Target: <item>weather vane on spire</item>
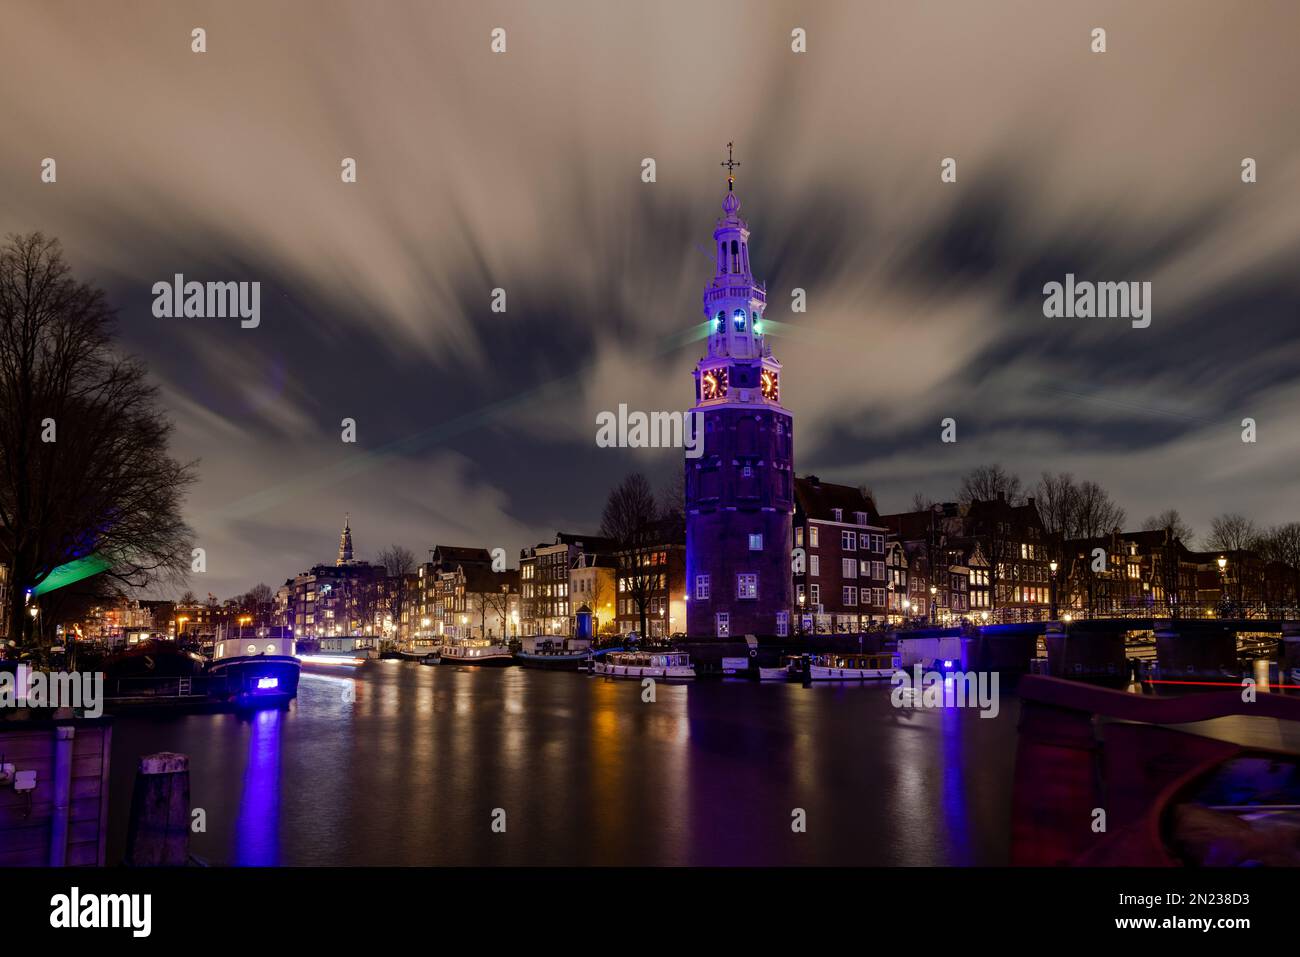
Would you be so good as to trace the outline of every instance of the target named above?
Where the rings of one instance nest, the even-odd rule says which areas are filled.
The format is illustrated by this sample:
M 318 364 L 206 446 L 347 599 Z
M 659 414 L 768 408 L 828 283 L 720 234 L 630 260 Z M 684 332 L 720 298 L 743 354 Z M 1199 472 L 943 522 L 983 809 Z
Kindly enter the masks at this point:
M 738 161 L 734 161 L 732 154 L 733 146 L 733 142 L 727 143 L 728 153 L 728 160 L 719 164 L 728 168 L 728 187 L 729 191 L 734 191 L 734 168 L 742 164 Z

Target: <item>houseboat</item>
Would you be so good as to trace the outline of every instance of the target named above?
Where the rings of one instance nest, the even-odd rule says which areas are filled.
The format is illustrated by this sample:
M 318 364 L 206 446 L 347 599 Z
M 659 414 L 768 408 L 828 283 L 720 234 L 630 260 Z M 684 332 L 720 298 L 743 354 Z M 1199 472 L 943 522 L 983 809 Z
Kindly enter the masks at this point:
M 220 637 L 214 642 L 213 659 L 208 669 L 210 693 L 223 696 L 237 704 L 277 704 L 296 698 L 302 662 L 295 656 L 295 643 L 291 630 L 279 627 L 259 628 L 248 635 L 242 628 L 237 635 Z
M 304 669 L 317 672 L 333 673 L 354 671 L 365 666 L 379 658 L 375 638 L 370 636 L 350 637 L 321 637 L 315 643 L 317 647 L 311 652 L 300 653 L 298 657 Z
M 521 651 L 516 653 L 515 657 L 522 666 L 550 670 L 581 670 L 591 657 L 591 648 L 590 641 L 582 638 L 563 638 L 543 636 L 532 636 L 523 638 Z
M 668 680 L 682 680 L 695 678 L 695 665 L 689 661 L 689 654 L 678 652 L 655 652 L 636 651 L 612 653 L 593 662 L 592 671 L 594 675 L 617 678 L 662 678 Z
M 870 653 L 821 654 L 808 656 L 790 664 L 792 669 L 799 669 L 795 676 L 808 681 L 845 681 L 888 680 L 897 670 L 895 655 L 888 652 Z
M 498 667 L 511 665 L 515 663 L 514 655 L 506 645 L 493 643 L 485 639 L 469 639 L 445 644 L 440 649 L 440 663 L 448 665 L 465 665 Z
M 759 680 L 763 682 L 786 681 L 793 679 L 797 679 L 802 676 L 803 670 L 800 664 L 803 656 L 784 656 L 779 666 L 770 667 L 766 666 L 758 666 Z

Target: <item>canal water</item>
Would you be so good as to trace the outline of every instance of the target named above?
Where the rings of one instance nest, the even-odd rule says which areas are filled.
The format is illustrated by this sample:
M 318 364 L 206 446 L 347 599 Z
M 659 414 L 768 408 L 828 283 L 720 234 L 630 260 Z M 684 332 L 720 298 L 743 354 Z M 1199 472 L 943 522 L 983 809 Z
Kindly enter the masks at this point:
M 191 852 L 213 865 L 954 865 L 1007 863 L 1018 702 L 1004 691 L 997 718 L 981 718 L 977 709 L 910 710 L 891 707 L 889 685 L 821 684 L 811 687 L 731 681 L 657 686 L 655 702 L 644 703 L 640 683 L 518 668 L 480 669 L 376 661 L 352 678 L 303 673 L 298 698 L 285 710 L 239 715 L 119 716 L 114 726 L 109 862 L 123 859 L 134 770 L 141 754 L 173 750 L 190 756 L 192 805 L 205 811 L 206 831 L 192 835 Z M 806 819 L 805 833 L 791 828 L 798 808 Z

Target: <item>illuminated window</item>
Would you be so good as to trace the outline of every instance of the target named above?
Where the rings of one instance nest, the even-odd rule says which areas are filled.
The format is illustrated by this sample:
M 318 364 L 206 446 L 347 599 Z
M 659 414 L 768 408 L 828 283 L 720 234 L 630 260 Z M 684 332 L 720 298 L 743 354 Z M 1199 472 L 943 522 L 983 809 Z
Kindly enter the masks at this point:
M 757 575 L 753 573 L 739 573 L 736 577 L 736 595 L 737 599 L 757 599 Z
M 736 309 L 733 315 L 735 327 L 737 331 L 744 331 L 746 320 L 746 312 L 742 309 Z

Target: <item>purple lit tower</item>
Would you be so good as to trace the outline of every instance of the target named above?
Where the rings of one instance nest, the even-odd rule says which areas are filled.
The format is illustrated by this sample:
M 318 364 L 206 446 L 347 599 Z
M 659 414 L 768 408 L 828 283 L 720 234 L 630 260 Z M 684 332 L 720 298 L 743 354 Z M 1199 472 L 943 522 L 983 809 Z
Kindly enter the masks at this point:
M 733 175 L 729 175 L 723 214 L 714 232 L 716 273 L 703 295 L 703 309 L 709 323 L 708 354 L 697 363 L 695 412 L 702 417 L 704 433 L 703 456 L 686 459 L 687 631 L 691 637 L 739 638 L 745 635 L 788 635 L 791 611 L 792 478 L 793 452 L 792 415 L 780 403 L 780 364 L 771 354 L 762 334 L 767 292 L 752 276 L 748 252 L 750 231 L 739 215 Z

